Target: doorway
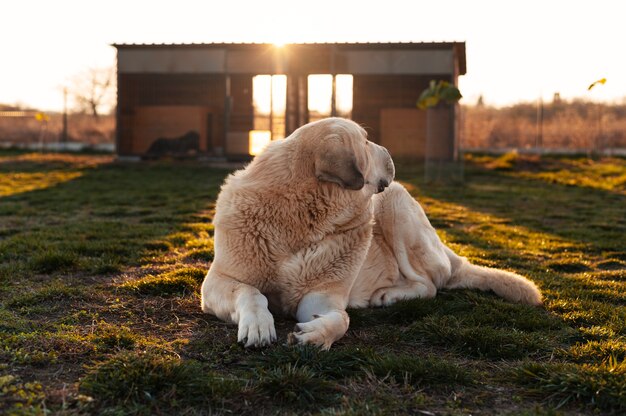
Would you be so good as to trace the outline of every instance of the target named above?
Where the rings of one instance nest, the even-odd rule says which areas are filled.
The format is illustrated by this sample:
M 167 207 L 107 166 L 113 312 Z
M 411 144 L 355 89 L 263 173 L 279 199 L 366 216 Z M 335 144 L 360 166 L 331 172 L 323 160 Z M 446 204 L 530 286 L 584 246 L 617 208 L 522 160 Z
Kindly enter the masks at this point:
M 349 74 L 338 74 L 334 76 L 330 74 L 312 74 L 308 76 L 308 105 L 309 121 L 314 121 L 333 116 L 351 118 L 353 105 L 353 76 Z
M 257 75 L 253 77 L 253 108 L 254 120 L 253 122 L 254 130 L 270 132 L 270 140 L 275 140 L 285 138 L 285 123 L 287 92 L 287 75 Z

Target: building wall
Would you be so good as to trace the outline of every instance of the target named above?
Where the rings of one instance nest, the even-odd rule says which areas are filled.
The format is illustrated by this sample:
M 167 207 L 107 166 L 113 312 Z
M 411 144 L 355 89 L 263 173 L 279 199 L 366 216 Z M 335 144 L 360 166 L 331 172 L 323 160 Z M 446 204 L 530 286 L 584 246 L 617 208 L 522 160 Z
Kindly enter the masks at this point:
M 224 111 L 225 79 L 224 75 L 214 74 L 166 74 L 120 73 L 118 77 L 118 154 L 123 155 L 134 154 L 132 143 L 133 135 L 133 129 L 138 108 L 154 106 L 164 107 L 171 106 L 195 106 L 205 108 L 207 113 L 207 125 L 211 126 L 207 131 L 204 141 L 201 145 L 201 149 L 208 152 L 221 145 L 224 132 Z
M 402 131 L 405 143 L 410 135 L 409 127 L 396 128 L 390 127 L 401 114 L 417 114 L 411 111 L 387 111 L 395 109 L 415 109 L 417 98 L 430 81 L 442 79 L 455 82 L 458 75 L 465 74 L 464 44 L 429 45 L 420 44 L 301 44 L 279 49 L 269 45 L 239 44 L 218 45 L 134 45 L 118 47 L 118 154 L 123 155 L 137 154 L 157 131 L 173 132 L 178 124 L 182 130 L 186 124 L 202 125 L 200 151 L 220 155 L 235 148 L 239 157 L 249 130 L 254 129 L 254 115 L 252 99 L 252 77 L 258 74 L 288 74 L 288 80 L 286 125 L 288 134 L 309 119 L 306 109 L 306 78 L 308 74 L 353 74 L 353 103 L 352 118 L 366 127 L 371 140 L 377 142 L 394 140 L 394 131 Z M 423 125 L 421 120 L 405 125 L 415 129 Z M 149 125 L 151 133 L 134 133 L 132 128 L 146 130 Z M 133 145 L 134 137 L 141 137 L 141 143 Z M 231 139 L 240 144 L 234 147 L 227 144 Z M 382 114 L 386 110 L 386 120 L 382 124 Z M 154 127 L 161 122 L 169 127 Z M 171 120 L 164 121 L 171 112 Z M 402 144 L 401 149 L 411 148 Z
M 451 80 L 450 76 L 437 74 L 429 75 L 354 75 L 353 82 L 353 104 L 352 119 L 358 123 L 364 125 L 371 141 L 380 142 L 381 134 L 381 113 L 382 109 L 403 108 L 415 109 L 418 98 L 422 91 L 427 88 L 431 79 Z
M 238 74 L 229 76 L 230 82 L 230 89 L 231 105 L 229 114 L 229 131 L 246 132 L 253 129 L 254 125 L 253 99 L 252 96 L 252 74 Z
M 252 74 L 228 75 L 230 97 L 228 114 L 226 114 L 226 76 L 214 74 L 133 74 L 119 74 L 119 143 L 118 150 L 119 154 L 135 154 L 138 147 L 131 144 L 133 137 L 133 126 L 138 126 L 136 119 L 140 108 L 154 106 L 196 106 L 207 110 L 206 144 L 201 144 L 201 150 L 208 152 L 220 152 L 226 149 L 224 126 L 228 118 L 229 132 L 243 133 L 253 129 Z M 381 142 L 381 113 L 384 109 L 405 108 L 415 108 L 416 102 L 422 90 L 427 87 L 431 79 L 450 79 L 450 77 L 438 75 L 354 75 L 352 119 L 365 126 L 371 140 Z M 300 127 L 294 123 L 290 130 Z
M 192 132 L 198 135 L 197 152 L 207 152 L 209 144 L 208 139 L 212 137 L 211 126 L 209 122 L 210 109 L 200 106 L 168 106 L 140 106 L 135 108 L 132 118 L 132 144 L 130 149 L 132 154 L 144 154 L 148 153 L 156 139 L 162 138 L 171 139 L 180 138 Z M 187 151 L 191 151 L 191 146 L 187 146 Z M 151 154 L 156 153 L 153 148 Z
M 454 55 L 452 50 L 418 50 L 403 49 L 399 50 L 349 50 L 339 55 L 340 59 L 334 59 L 339 61 L 336 65 L 338 70 L 346 73 L 357 74 L 373 74 L 422 75 L 436 73 L 450 73 L 454 63 Z
M 426 156 L 427 130 L 427 111 L 414 108 L 389 108 L 381 110 L 381 129 L 380 144 L 386 148 L 394 160 L 403 159 L 422 159 Z

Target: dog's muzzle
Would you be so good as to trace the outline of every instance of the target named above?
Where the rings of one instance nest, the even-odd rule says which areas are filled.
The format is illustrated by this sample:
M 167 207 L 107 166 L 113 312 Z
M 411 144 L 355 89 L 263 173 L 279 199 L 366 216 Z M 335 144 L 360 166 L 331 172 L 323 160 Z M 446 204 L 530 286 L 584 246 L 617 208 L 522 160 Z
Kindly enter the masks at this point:
M 387 180 L 383 179 L 381 179 L 378 183 L 377 189 L 377 193 L 383 192 L 389 185 L 389 183 Z

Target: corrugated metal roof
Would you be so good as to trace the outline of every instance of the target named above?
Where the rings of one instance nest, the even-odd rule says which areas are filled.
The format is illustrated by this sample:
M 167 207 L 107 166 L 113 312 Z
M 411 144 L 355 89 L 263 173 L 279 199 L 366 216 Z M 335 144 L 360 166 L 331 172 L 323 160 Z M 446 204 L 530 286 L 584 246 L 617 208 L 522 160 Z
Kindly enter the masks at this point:
M 458 59 L 459 65 L 459 74 L 462 75 L 466 73 L 466 61 L 465 42 L 452 41 L 448 42 L 407 42 L 402 41 L 398 42 L 319 42 L 287 43 L 280 46 L 286 47 L 306 47 L 310 46 L 343 48 L 374 49 L 392 48 L 407 49 L 454 49 Z M 250 42 L 246 43 L 238 42 L 223 42 L 221 43 L 130 43 L 126 44 L 122 43 L 115 43 L 111 45 L 118 49 L 149 48 L 202 48 L 212 49 L 215 48 L 226 48 L 241 49 L 257 47 L 271 47 L 276 44 L 266 42 L 260 43 Z
M 307 42 L 289 43 L 281 44 L 286 46 L 291 45 L 335 45 L 339 46 L 370 45 L 390 46 L 399 45 L 406 46 L 410 45 L 415 46 L 424 46 L 428 47 L 437 46 L 449 46 L 457 44 L 464 44 L 464 41 L 420 42 L 399 41 L 397 42 Z M 208 43 L 114 43 L 111 45 L 117 48 L 124 47 L 170 47 L 174 46 L 191 47 L 215 47 L 234 46 L 273 45 L 273 43 L 265 42 L 210 42 Z

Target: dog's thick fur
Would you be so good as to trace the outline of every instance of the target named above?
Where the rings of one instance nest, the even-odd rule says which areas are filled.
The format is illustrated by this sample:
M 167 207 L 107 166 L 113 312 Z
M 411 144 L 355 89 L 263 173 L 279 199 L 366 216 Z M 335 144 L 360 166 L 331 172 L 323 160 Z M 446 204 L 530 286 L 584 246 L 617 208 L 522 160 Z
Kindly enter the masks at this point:
M 458 256 L 441 242 L 419 205 L 399 183 L 392 183 L 395 171 L 387 150 L 367 140 L 365 130 L 350 120 L 330 118 L 303 126 L 285 140 L 274 142 L 246 168 L 228 177 L 218 197 L 214 221 L 215 258 L 202 286 L 202 310 L 239 325 L 238 340 L 248 346 L 264 346 L 277 339 L 271 311 L 295 316 L 299 322 L 288 340 L 293 343 L 312 344 L 327 348 L 346 333 L 349 322 L 345 308 L 388 305 L 400 299 L 434 297 L 438 288 L 474 288 L 493 291 L 506 299 L 535 305 L 541 303 L 541 294 L 532 282 L 514 273 L 472 265 L 464 258 Z

